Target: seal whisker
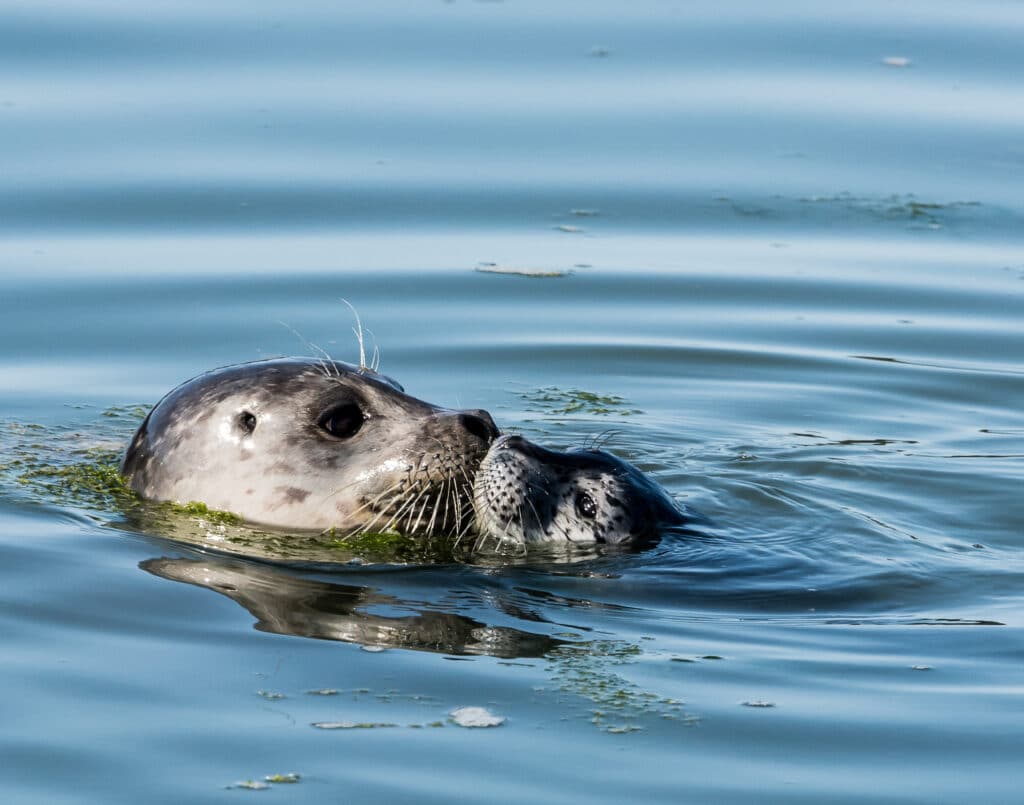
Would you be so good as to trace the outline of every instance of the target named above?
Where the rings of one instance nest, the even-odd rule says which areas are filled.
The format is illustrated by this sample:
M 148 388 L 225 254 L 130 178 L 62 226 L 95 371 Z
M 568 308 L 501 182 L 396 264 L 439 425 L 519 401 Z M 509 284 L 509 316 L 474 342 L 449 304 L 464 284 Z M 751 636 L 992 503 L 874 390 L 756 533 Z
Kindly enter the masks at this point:
M 448 497 L 445 504 L 447 513 L 449 511 L 452 521 L 452 526 L 457 532 L 462 530 L 465 518 L 462 509 L 462 496 L 460 486 L 454 478 L 449 486 Z M 466 490 L 471 494 L 471 488 Z
M 617 429 L 611 428 L 596 434 L 593 438 L 589 447 L 590 450 L 597 450 L 602 449 L 614 437 L 621 432 Z
M 431 516 L 427 524 L 426 529 L 427 533 L 431 534 L 435 533 L 434 530 L 440 508 L 438 504 L 440 500 L 440 492 L 438 496 L 438 501 L 436 501 L 432 511 Z M 443 482 L 441 489 L 444 490 L 445 482 Z
M 453 501 L 456 514 L 456 520 L 458 524 L 460 540 L 467 535 L 476 529 L 475 513 L 476 515 L 475 492 L 474 487 L 470 484 L 466 489 L 468 494 L 456 494 Z
M 383 517 L 387 515 L 387 510 L 382 510 L 377 512 L 375 516 L 369 521 L 363 524 L 350 532 L 349 536 L 355 536 L 369 533 L 375 524 Z
M 402 480 L 395 482 L 392 486 L 388 487 L 373 498 L 367 500 L 352 511 L 351 514 L 357 514 L 368 509 L 372 509 L 376 507 L 379 502 L 388 495 L 402 488 Z M 327 495 L 326 498 L 329 499 L 354 486 L 360 482 L 356 481 L 352 483 L 338 488 Z
M 573 542 L 568 530 L 565 526 L 559 523 L 557 517 L 553 517 L 549 522 L 551 526 L 560 531 L 568 542 Z M 540 517 L 533 505 L 532 500 L 528 498 L 527 500 L 530 504 L 537 519 L 538 526 L 540 526 Z M 550 495 L 551 493 L 549 489 L 544 489 L 545 495 Z
M 383 525 L 378 529 L 374 527 L 384 518 L 387 517 L 387 512 L 381 511 L 376 514 L 373 519 L 359 526 L 351 532 L 352 536 L 360 536 L 377 531 L 385 531 L 393 526 L 393 520 L 390 518 L 384 521 Z
M 474 479 L 470 477 L 465 466 L 460 466 L 459 471 L 466 483 L 465 489 L 471 494 L 467 497 L 471 498 L 474 487 Z M 456 496 L 454 500 L 456 511 L 456 516 L 460 522 L 463 518 L 462 503 L 462 496 Z
M 383 507 L 369 524 L 363 529 L 363 533 L 366 533 L 368 529 L 378 522 L 382 517 L 388 517 L 384 527 L 398 529 L 401 518 L 406 508 L 411 505 L 415 505 L 415 501 L 419 499 L 419 495 L 415 498 L 412 497 L 415 491 L 415 486 L 402 491 L 393 501 L 389 501 L 389 506 Z M 396 506 L 396 508 L 391 508 L 391 506 Z
M 445 529 L 446 533 L 450 533 L 456 525 L 450 517 L 448 506 L 450 495 L 450 483 L 439 488 L 435 496 L 434 501 L 435 508 L 441 513 L 440 525 Z
M 420 492 L 419 496 L 400 499 L 401 504 L 397 510 L 392 513 L 389 524 L 398 530 L 403 517 L 414 508 L 416 503 L 424 492 Z M 409 522 L 407 517 L 406 525 L 408 526 Z
M 334 376 L 329 367 L 334 364 L 334 360 L 327 351 L 318 345 L 308 340 L 297 330 L 284 321 L 277 322 L 287 329 L 294 335 L 311 351 L 319 353 L 319 356 L 313 356 L 325 377 L 330 377 Z M 338 372 L 336 366 L 334 372 Z
M 456 494 L 455 483 L 453 482 L 450 495 L 455 513 L 454 527 L 456 531 L 454 546 L 458 547 L 462 540 L 472 529 L 474 525 L 472 518 L 462 516 L 460 497 Z
M 458 547 L 462 541 L 472 530 L 472 522 L 470 521 L 465 524 L 458 532 L 455 537 L 453 547 Z
M 378 343 L 374 332 L 367 327 L 365 332 L 369 333 L 373 341 L 373 349 L 369 369 L 375 373 L 379 371 L 381 355 Z
M 412 529 L 413 533 L 417 532 L 422 518 L 426 510 L 426 508 L 430 502 L 429 491 L 425 489 L 424 492 L 425 496 L 416 519 L 415 524 Z
M 410 498 L 406 500 L 398 510 L 393 514 L 391 522 L 397 527 L 403 516 L 406 516 L 406 523 L 408 527 L 412 522 L 411 517 L 416 505 L 429 491 L 429 487 L 424 487 L 419 490 L 419 493 L 412 497 L 412 492 L 416 490 L 410 491 Z M 412 533 L 412 529 L 407 528 L 407 533 Z
M 356 326 L 352 328 L 353 332 L 356 336 L 359 348 L 359 370 L 364 371 L 368 368 L 366 364 L 364 337 L 362 322 L 358 312 L 352 303 L 350 303 L 347 299 L 341 298 L 341 302 L 345 304 L 350 309 L 356 320 Z
M 528 495 L 522 500 L 530 509 L 533 514 L 535 522 L 538 528 L 542 528 L 541 518 L 531 498 Z M 522 517 L 522 506 L 520 506 L 520 516 L 524 531 L 525 531 L 525 518 Z

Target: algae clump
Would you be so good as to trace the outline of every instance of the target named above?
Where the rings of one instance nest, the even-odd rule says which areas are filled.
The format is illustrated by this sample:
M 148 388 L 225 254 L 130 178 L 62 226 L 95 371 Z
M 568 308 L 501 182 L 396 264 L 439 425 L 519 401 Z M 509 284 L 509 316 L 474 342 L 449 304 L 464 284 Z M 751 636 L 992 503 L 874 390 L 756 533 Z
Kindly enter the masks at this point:
M 628 400 L 618 395 L 604 394 L 578 389 L 560 389 L 556 387 L 545 387 L 520 394 L 521 398 L 532 405 L 534 409 L 550 415 L 571 415 L 575 414 L 605 416 L 616 414 L 622 416 L 636 415 L 643 412 L 637 409 L 630 408 Z

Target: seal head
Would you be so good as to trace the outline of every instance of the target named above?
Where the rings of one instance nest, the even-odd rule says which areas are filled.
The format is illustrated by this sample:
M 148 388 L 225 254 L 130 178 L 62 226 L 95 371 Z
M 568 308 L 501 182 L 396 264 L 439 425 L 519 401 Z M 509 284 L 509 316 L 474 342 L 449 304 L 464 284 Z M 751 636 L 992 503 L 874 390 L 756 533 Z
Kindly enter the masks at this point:
M 199 501 L 215 509 L 228 511 L 254 523 L 290 529 L 334 529 L 343 534 L 395 529 L 407 534 L 461 534 L 472 525 L 471 492 L 474 473 L 498 431 L 487 411 L 446 410 L 408 395 L 395 380 L 345 363 L 305 358 L 285 358 L 229 366 L 206 373 L 175 388 L 156 405 L 139 428 L 125 453 L 121 470 L 131 488 L 147 499 L 184 503 Z
M 540 543 L 588 543 L 633 544 L 653 540 L 663 528 L 682 525 L 687 518 L 666 491 L 635 467 L 610 453 L 598 450 L 553 451 L 539 446 L 517 435 L 505 435 L 494 441 L 477 474 L 474 489 L 475 516 L 480 546 L 493 538 L 497 543 L 524 546 Z

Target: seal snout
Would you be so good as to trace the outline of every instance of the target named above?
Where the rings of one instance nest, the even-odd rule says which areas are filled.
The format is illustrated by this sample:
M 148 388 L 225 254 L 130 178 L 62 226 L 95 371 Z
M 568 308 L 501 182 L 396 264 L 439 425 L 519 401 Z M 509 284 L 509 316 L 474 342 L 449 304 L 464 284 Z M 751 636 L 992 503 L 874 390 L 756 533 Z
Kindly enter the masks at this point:
M 517 434 L 506 434 L 497 439 L 491 446 L 491 451 L 504 450 L 511 450 L 541 470 L 552 468 L 563 463 L 568 454 L 560 453 L 542 447 Z

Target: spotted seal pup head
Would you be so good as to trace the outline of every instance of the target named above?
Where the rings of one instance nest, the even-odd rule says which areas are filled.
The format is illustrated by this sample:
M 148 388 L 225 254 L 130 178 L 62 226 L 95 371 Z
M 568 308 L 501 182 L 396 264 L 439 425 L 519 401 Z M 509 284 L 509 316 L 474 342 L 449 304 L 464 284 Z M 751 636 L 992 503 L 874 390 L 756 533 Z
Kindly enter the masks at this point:
M 461 534 L 472 525 L 471 489 L 475 471 L 498 431 L 487 412 L 443 409 L 407 395 L 397 382 L 375 372 L 339 362 L 299 358 L 286 358 L 228 366 L 192 379 L 170 392 L 150 412 L 129 445 L 120 468 L 131 488 L 147 499 L 184 503 L 199 501 L 215 509 L 231 512 L 253 523 L 293 529 L 336 529 L 340 534 L 396 529 L 406 534 Z
M 475 519 L 481 547 L 491 542 L 521 546 L 539 543 L 598 543 L 621 544 L 642 542 L 655 538 L 661 528 L 682 525 L 685 519 L 683 512 L 663 489 L 632 465 L 604 451 L 594 450 L 553 451 L 539 446 L 517 435 L 505 435 L 495 441 L 477 473 L 474 489 Z

